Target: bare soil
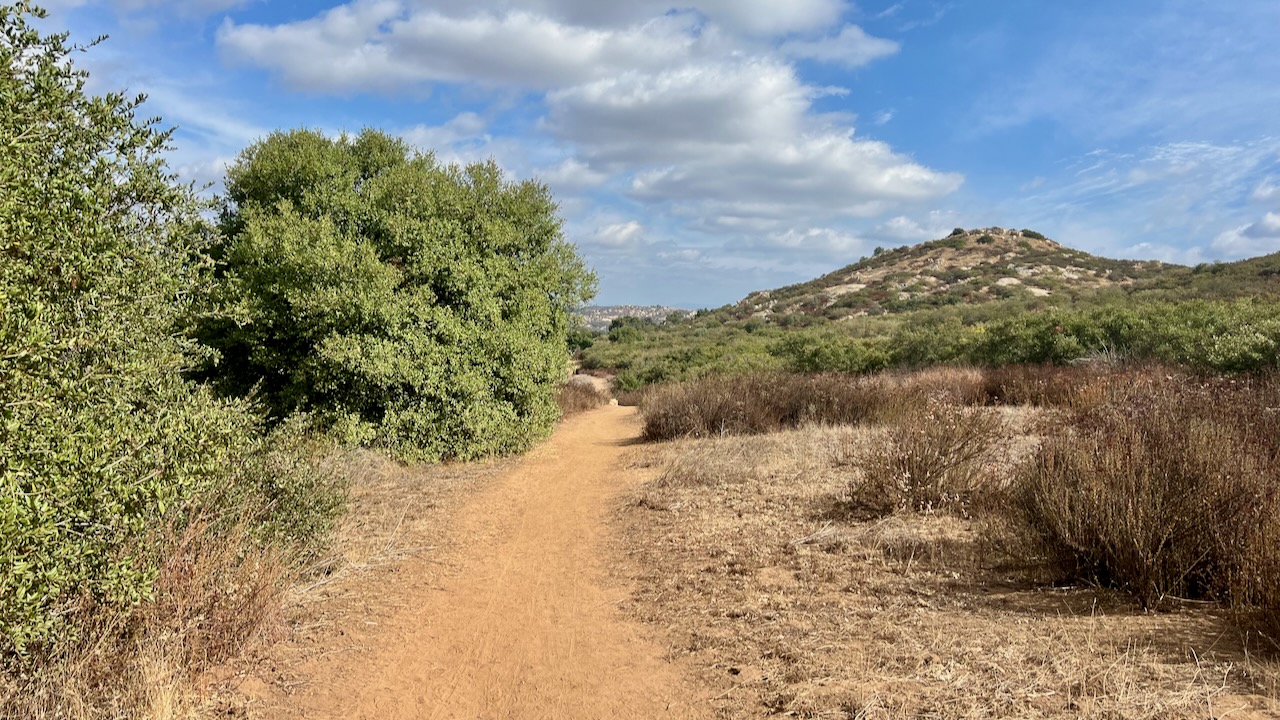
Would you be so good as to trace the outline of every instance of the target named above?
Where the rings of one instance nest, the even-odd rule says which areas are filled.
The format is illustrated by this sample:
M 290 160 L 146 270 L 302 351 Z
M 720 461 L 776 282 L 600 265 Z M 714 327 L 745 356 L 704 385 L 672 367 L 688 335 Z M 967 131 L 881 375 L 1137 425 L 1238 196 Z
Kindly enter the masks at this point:
M 626 619 L 618 607 L 629 594 L 610 572 L 612 543 L 606 523 L 612 503 L 638 475 L 619 472 L 619 459 L 640 429 L 633 408 L 606 407 L 565 421 L 552 439 L 523 459 L 501 465 L 415 471 L 383 466 L 358 483 L 343 571 L 299 590 L 291 614 L 291 635 L 254 661 L 220 679 L 226 688 L 222 712 L 256 718 L 528 718 L 698 718 L 706 700 L 663 655 L 653 631 Z

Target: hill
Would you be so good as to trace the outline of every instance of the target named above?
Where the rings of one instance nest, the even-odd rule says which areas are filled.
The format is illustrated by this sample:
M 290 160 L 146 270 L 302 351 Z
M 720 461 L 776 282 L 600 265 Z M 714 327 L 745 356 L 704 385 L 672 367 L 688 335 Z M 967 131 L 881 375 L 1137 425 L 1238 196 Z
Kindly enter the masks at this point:
M 581 354 L 584 367 L 616 370 L 620 389 L 712 375 L 777 370 L 868 372 L 887 367 L 916 367 L 941 363 L 996 365 L 1023 362 L 1072 362 L 1091 355 L 1138 358 L 1213 370 L 1240 371 L 1278 365 L 1280 342 L 1280 253 L 1231 263 L 1213 263 L 1190 267 L 1159 262 L 1110 259 L 1068 248 L 1032 230 L 985 229 L 956 231 L 946 238 L 883 252 L 805 283 L 751 294 L 736 304 L 699 312 L 688 320 L 641 328 L 625 338 L 604 339 Z
M 1115 260 L 1068 248 L 1033 231 L 994 227 L 974 230 L 958 229 L 946 238 L 881 252 L 811 281 L 770 291 L 755 292 L 726 310 L 737 320 L 755 318 L 785 325 L 795 315 L 824 317 L 829 320 L 909 312 L 953 305 L 971 305 L 1014 300 L 1020 305 L 1060 306 L 1120 296 L 1143 296 L 1149 299 L 1222 299 L 1280 292 L 1280 254 L 1231 263 L 1206 264 L 1194 268 L 1155 261 Z

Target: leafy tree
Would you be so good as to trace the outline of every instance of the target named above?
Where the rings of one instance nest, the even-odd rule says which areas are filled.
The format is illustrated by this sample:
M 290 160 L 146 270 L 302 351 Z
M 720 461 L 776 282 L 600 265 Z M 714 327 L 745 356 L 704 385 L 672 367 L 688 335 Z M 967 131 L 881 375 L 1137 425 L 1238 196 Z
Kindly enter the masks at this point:
M 610 341 L 616 343 L 628 343 L 640 341 L 647 332 L 657 329 L 657 324 L 650 319 L 631 316 L 621 316 L 611 321 L 607 335 Z
M 181 373 L 199 359 L 198 347 L 176 331 L 201 289 L 202 208 L 190 187 L 178 183 L 161 158 L 171 134 L 136 116 L 144 98 L 88 94 L 85 73 L 73 67 L 67 35 L 43 35 L 30 22 L 44 13 L 20 3 L 0 6 L 0 654 L 10 658 L 52 650 L 75 637 L 77 621 L 90 612 L 125 611 L 151 595 L 158 559 L 148 535 L 217 486 L 224 497 L 258 437 L 256 421 L 241 404 L 225 402 L 186 381 Z
M 334 139 L 308 129 L 275 133 L 245 150 L 229 172 L 221 221 L 222 239 L 213 251 L 220 264 L 219 312 L 202 322 L 197 335 L 221 356 L 218 364 L 204 370 L 233 394 L 258 393 L 278 417 L 305 411 L 350 441 L 387 447 L 406 460 L 467 458 L 521 450 L 549 430 L 557 414 L 552 389 L 564 372 L 571 311 L 594 295 L 595 280 L 564 236 L 548 188 L 536 182 L 509 182 L 493 162 L 462 167 L 440 165 L 433 156 L 414 153 L 403 141 L 375 130 Z
M 570 353 L 576 353 L 591 348 L 595 343 L 597 335 L 589 329 L 584 327 L 569 329 L 566 340 L 568 349 Z

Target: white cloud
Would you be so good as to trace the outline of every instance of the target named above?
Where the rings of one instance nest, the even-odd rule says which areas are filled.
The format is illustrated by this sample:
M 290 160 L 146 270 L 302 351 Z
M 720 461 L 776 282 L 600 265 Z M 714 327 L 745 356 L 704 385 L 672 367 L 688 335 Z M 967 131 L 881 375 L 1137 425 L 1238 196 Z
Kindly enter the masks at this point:
M 483 85 L 543 89 L 583 82 L 629 70 L 657 69 L 693 55 L 717 40 L 714 32 L 700 32 L 698 18 L 688 13 L 661 16 L 636 25 L 605 29 L 565 24 L 546 16 L 523 11 L 483 12 L 461 17 L 430 11 L 410 12 L 400 0 L 355 0 L 310 19 L 274 26 L 224 22 L 217 35 L 218 46 L 228 61 L 258 65 L 275 71 L 287 85 L 315 91 L 338 92 L 392 92 L 439 83 L 478 83 Z
M 1280 213 L 1267 213 L 1262 220 L 1247 227 L 1244 231 L 1245 236 L 1256 239 L 1280 239 Z
M 913 244 L 938 239 L 946 236 L 956 227 L 967 225 L 954 211 L 935 210 L 929 212 L 919 219 L 901 215 L 892 218 L 876 227 L 869 235 L 874 240 L 900 244 Z
M 1267 213 L 1261 220 L 1226 231 L 1213 240 L 1211 247 L 1223 256 L 1230 259 L 1269 254 L 1280 250 L 1280 213 Z
M 1143 251 L 1142 245 L 1134 241 L 1143 238 L 1151 248 L 1168 246 L 1170 238 L 1223 256 L 1240 257 L 1248 254 L 1249 239 L 1238 234 L 1252 224 L 1246 213 L 1251 187 L 1256 200 L 1259 188 L 1266 189 L 1266 182 L 1260 179 L 1271 168 L 1280 149 L 1280 138 L 1264 137 L 1255 141 L 1224 144 L 1201 142 L 1176 142 L 1125 152 L 1094 151 L 1063 168 L 1073 176 L 1068 183 L 1046 183 L 1033 193 L 1010 204 L 1004 213 L 1053 236 L 1053 230 L 1076 226 L 1087 216 L 1091 228 L 1123 229 L 1122 237 L 1114 237 L 1103 243 L 1082 232 L 1078 241 L 1064 235 L 1059 240 L 1109 256 Z
M 684 64 L 658 73 L 632 72 L 548 93 L 548 128 L 562 138 L 585 145 L 592 159 L 628 162 L 672 162 L 708 146 L 729 147 L 766 138 L 793 137 L 801 132 L 814 90 L 799 83 L 791 67 L 769 60 L 751 60 Z
M 866 252 L 869 244 L 866 240 L 856 234 L 825 227 L 824 228 L 794 229 L 767 238 L 761 245 L 765 247 L 792 250 L 816 251 L 829 255 L 853 258 Z
M 878 235 L 906 243 L 916 243 L 938 238 L 936 231 L 924 227 L 914 220 L 904 216 L 897 216 L 882 224 L 877 229 Z
M 446 83 L 545 92 L 546 115 L 538 126 L 573 154 L 539 166 L 547 182 L 571 191 L 617 183 L 635 199 L 697 220 L 697 224 L 726 227 L 738 219 L 762 219 L 772 233 L 788 229 L 777 224 L 801 211 L 815 219 L 873 215 L 900 204 L 933 200 L 955 191 L 963 177 L 935 171 L 897 153 L 884 143 L 856 138 L 848 118 L 816 112 L 813 102 L 825 95 L 847 93 L 844 89 L 815 87 L 802 82 L 785 56 L 801 57 L 856 66 L 897 51 L 897 43 L 872 37 L 855 25 L 839 25 L 847 6 L 843 0 L 752 1 L 704 0 L 675 13 L 666 2 L 600 3 L 583 0 L 494 0 L 479 4 L 448 0 L 427 5 L 396 0 L 353 0 L 309 19 L 272 26 L 223 22 L 217 44 L 226 58 L 271 69 L 288 85 L 324 92 L 391 92 Z M 791 39 L 775 53 L 754 36 L 794 34 L 816 39 Z M 414 131 L 423 140 L 450 140 L 447 127 Z
M 405 140 L 424 151 L 438 151 L 454 147 L 460 143 L 484 142 L 485 138 L 486 122 L 477 113 L 465 112 L 458 115 L 443 125 L 437 126 L 419 125 L 399 133 Z
M 1280 183 L 1278 183 L 1271 178 L 1264 178 L 1255 188 L 1250 196 L 1250 200 L 1260 203 L 1269 203 L 1280 201 Z
M 898 43 L 890 40 L 870 36 L 859 26 L 850 24 L 845 26 L 838 34 L 810 40 L 791 40 L 782 44 L 781 49 L 783 53 L 792 57 L 840 65 L 850 68 L 860 67 L 878 59 L 897 53 L 900 47 Z
M 897 203 L 935 199 L 954 192 L 962 183 L 961 175 L 935 172 L 896 154 L 886 145 L 832 133 L 781 140 L 752 147 L 744 145 L 709 152 L 702 158 L 638 174 L 632 184 L 632 195 L 648 201 L 671 201 L 694 197 L 718 201 L 727 206 L 792 216 L 798 208 L 819 208 L 836 215 L 868 217 L 882 213 Z
M 849 8 L 845 0 L 697 0 L 682 4 L 673 4 L 668 0 L 631 0 L 627 2 L 603 2 L 599 0 L 508 0 L 503 7 L 540 13 L 568 22 L 593 26 L 615 27 L 665 14 L 674 7 L 693 9 L 716 23 L 740 32 L 761 36 L 775 36 L 823 29 L 834 25 Z M 470 7 L 468 0 L 453 0 L 452 4 L 461 8 Z
M 703 217 L 786 218 L 803 211 L 824 216 L 870 216 L 899 203 L 931 200 L 954 192 L 964 180 L 960 175 L 934 171 L 896 153 L 885 143 L 857 139 L 850 128 L 812 110 L 813 99 L 828 91 L 803 85 L 790 65 L 771 59 L 757 59 L 689 64 L 661 73 L 631 73 L 549 93 L 547 128 L 559 137 L 581 147 L 586 159 L 604 166 L 620 164 L 637 168 L 629 183 L 631 196 L 648 203 L 676 203 L 684 214 Z
M 590 243 L 614 247 L 629 247 L 637 245 L 644 240 L 645 228 L 639 222 L 633 220 L 606 225 L 598 229 L 590 238 Z
M 537 176 L 552 187 L 557 189 L 576 190 L 584 190 L 598 187 L 606 183 L 610 177 L 606 174 L 592 169 L 589 165 L 573 158 L 569 158 L 554 166 L 537 172 Z

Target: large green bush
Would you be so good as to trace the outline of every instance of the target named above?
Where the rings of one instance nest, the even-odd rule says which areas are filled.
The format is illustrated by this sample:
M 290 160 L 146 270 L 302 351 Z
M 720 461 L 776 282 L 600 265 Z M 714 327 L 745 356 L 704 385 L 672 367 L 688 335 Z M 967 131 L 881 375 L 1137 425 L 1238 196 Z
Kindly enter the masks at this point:
M 202 323 L 198 336 L 219 354 L 218 364 L 205 370 L 232 394 L 257 393 L 280 419 L 301 410 L 352 442 L 383 446 L 407 461 L 474 457 L 521 450 L 550 430 L 557 415 L 553 391 L 566 366 L 570 311 L 593 295 L 595 279 L 565 239 L 548 188 L 536 182 L 508 182 L 494 163 L 458 167 L 438 164 L 433 156 L 413 153 L 403 141 L 375 131 L 333 139 L 315 131 L 277 133 L 245 150 L 229 172 L 218 246 L 220 317 Z
M 1028 312 L 982 325 L 974 341 L 962 357 L 971 362 L 985 365 L 1066 363 L 1097 353 L 1113 353 L 1133 359 L 1157 361 L 1194 369 L 1233 372 L 1261 371 L 1275 368 L 1280 361 L 1280 316 L 1274 303 L 1262 301 L 1213 302 L 1189 301 L 1178 303 L 1145 303 L 1126 306 L 1108 305 L 1078 309 L 1058 309 L 1042 312 Z
M 171 176 L 162 158 L 170 134 L 135 116 L 142 99 L 86 93 L 86 75 L 72 66 L 66 36 L 44 36 L 30 25 L 31 9 L 0 5 L 0 657 L 12 658 L 59 650 L 89 615 L 128 611 L 151 594 L 162 551 L 151 539 L 195 510 L 254 511 L 248 519 L 273 517 L 273 535 L 306 536 L 325 521 L 312 518 L 301 531 L 288 517 L 292 506 L 262 499 L 269 492 L 315 491 L 299 468 L 277 474 L 265 457 L 257 421 L 243 404 L 224 401 L 183 379 L 182 372 L 199 360 L 199 348 L 179 331 L 202 287 L 201 241 L 208 236 L 194 192 Z M 332 508 L 316 506 L 319 514 L 331 518 Z

